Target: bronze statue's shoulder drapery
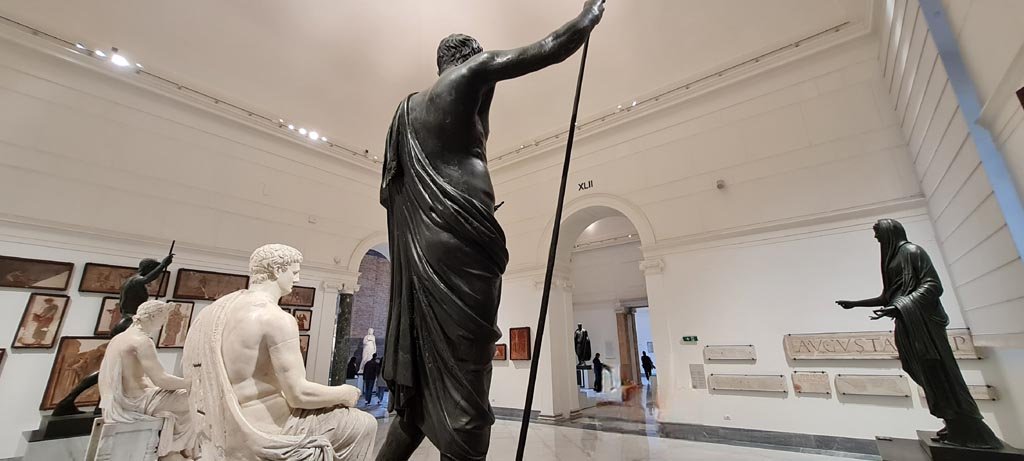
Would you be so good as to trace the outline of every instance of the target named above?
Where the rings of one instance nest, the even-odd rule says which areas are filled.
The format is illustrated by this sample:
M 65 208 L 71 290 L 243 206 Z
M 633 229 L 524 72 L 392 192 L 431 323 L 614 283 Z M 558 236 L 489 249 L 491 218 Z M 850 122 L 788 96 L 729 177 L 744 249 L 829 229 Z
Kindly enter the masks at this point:
M 420 427 L 430 440 L 468 458 L 482 457 L 488 447 L 466 446 L 459 434 L 475 433 L 488 434 L 494 419 L 488 396 L 494 344 L 501 335 L 495 324 L 503 272 L 508 262 L 505 235 L 494 217 L 493 208 L 455 189 L 444 180 L 421 147 L 409 122 L 409 97 L 399 105 L 389 131 L 381 191 L 381 203 L 387 209 L 390 251 L 392 260 L 392 280 L 383 375 L 393 393 L 390 406 L 407 421 Z

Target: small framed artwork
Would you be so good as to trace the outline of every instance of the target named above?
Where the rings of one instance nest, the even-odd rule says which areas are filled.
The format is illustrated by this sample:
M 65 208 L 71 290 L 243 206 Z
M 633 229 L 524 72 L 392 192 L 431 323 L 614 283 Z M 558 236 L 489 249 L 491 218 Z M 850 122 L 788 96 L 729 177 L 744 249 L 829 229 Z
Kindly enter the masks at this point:
M 52 348 L 55 344 L 62 321 L 66 313 L 69 302 L 69 297 L 65 295 L 52 295 L 36 293 L 32 293 L 27 303 L 11 348 L 15 349 L 24 348 Z
M 315 287 L 294 286 L 291 292 L 280 299 L 279 304 L 282 306 L 286 306 L 305 307 L 310 308 L 314 306 L 315 294 L 316 290 Z
M 160 331 L 157 343 L 157 348 L 183 348 L 190 325 L 194 307 L 194 303 L 185 301 L 173 301 L 167 301 L 173 306 L 169 312 L 167 319 Z
M 40 410 L 44 411 L 54 409 L 57 403 L 63 398 L 85 377 L 99 370 L 105 352 L 110 339 L 106 338 L 71 336 L 61 337 L 40 406 Z M 100 396 L 98 386 L 94 386 L 80 395 L 74 402 L 79 406 L 94 406 L 98 404 Z
M 110 336 L 114 328 L 120 321 L 122 316 L 118 297 L 103 297 L 94 332 L 94 336 Z
M 503 361 L 507 359 L 507 344 L 495 344 L 495 352 L 492 360 L 497 361 Z
M 73 263 L 22 258 L 7 256 L 0 256 L 0 287 L 46 289 L 51 290 L 64 291 L 68 288 L 74 266 Z
M 308 309 L 301 309 L 297 308 L 292 310 L 292 313 L 295 318 L 298 325 L 299 330 L 304 332 L 308 332 L 311 328 L 312 316 L 312 310 Z
M 79 287 L 79 292 L 88 293 L 119 294 L 124 282 L 138 272 L 137 268 L 94 263 L 85 263 Z M 157 279 L 147 285 L 147 289 L 150 296 L 162 297 L 166 295 L 170 277 L 170 271 L 164 271 Z
M 306 334 L 299 334 L 299 341 L 300 351 L 302 355 L 304 363 L 307 361 L 308 352 L 310 337 L 310 335 Z
M 235 291 L 247 288 L 249 283 L 249 276 L 188 269 L 178 269 L 174 293 L 175 298 L 191 300 L 201 300 L 212 301 Z
M 1016 94 L 1023 109 L 1024 107 L 1024 87 L 1022 87 L 1016 91 Z
M 517 328 L 510 328 L 510 360 L 531 360 L 531 332 L 530 327 L 519 327 Z

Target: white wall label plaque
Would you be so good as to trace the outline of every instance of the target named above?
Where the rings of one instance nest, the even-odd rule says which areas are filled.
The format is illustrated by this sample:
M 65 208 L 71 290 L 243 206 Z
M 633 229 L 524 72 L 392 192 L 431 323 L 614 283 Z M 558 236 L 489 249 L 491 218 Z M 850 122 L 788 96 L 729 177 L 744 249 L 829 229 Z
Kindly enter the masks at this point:
M 787 392 L 786 381 L 784 375 L 757 375 L 735 374 L 710 374 L 708 377 L 708 384 L 711 390 L 747 391 L 768 392 Z
M 842 395 L 858 395 L 881 396 L 910 397 L 909 381 L 904 375 L 869 375 L 837 374 L 835 380 L 836 392 Z
M 792 378 L 795 393 L 808 394 L 832 394 L 832 389 L 828 373 L 823 371 L 794 371 Z
M 703 364 L 690 364 L 689 367 L 691 378 L 691 387 L 694 389 L 707 389 L 708 387 L 707 378 L 705 374 L 705 368 Z
M 709 361 L 716 360 L 756 360 L 756 352 L 753 345 L 706 345 L 703 351 L 704 359 Z
M 892 331 L 876 331 L 874 332 L 824 333 L 818 334 L 790 334 L 783 337 L 784 347 L 787 357 L 797 360 L 804 359 L 899 359 Z M 981 359 L 975 348 L 969 329 L 949 329 L 947 335 L 956 359 Z
M 968 389 L 973 399 L 977 401 L 982 400 L 995 401 L 999 399 L 996 390 L 993 386 L 985 385 L 968 385 Z M 919 395 L 923 400 L 925 397 L 924 388 L 918 387 Z

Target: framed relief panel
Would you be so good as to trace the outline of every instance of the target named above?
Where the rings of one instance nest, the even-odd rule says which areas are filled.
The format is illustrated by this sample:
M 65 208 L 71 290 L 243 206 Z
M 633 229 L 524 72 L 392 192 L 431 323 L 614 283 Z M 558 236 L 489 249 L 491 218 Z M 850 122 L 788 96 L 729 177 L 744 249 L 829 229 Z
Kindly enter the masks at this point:
M 493 358 L 494 361 L 503 361 L 507 360 L 507 344 L 495 344 L 495 352 Z
M 167 302 L 173 305 L 163 326 L 160 331 L 157 343 L 157 347 L 162 348 L 183 348 L 190 325 L 194 307 L 194 303 L 185 301 L 176 301 L 172 300 Z
M 531 360 L 531 334 L 530 327 L 519 327 L 517 328 L 510 328 L 510 360 Z
M 306 332 L 310 331 L 311 327 L 312 319 L 312 310 L 308 309 L 301 309 L 297 308 L 291 311 L 295 318 L 298 325 L 299 331 Z
M 316 288 L 312 287 L 294 286 L 290 293 L 282 297 L 279 301 L 279 305 L 284 306 L 305 307 L 310 308 L 314 306 Z
M 107 338 L 83 337 L 72 336 L 61 338 L 40 406 L 40 410 L 52 410 L 60 400 L 66 396 L 83 378 L 99 370 L 108 343 L 111 339 Z M 80 395 L 74 402 L 79 406 L 96 406 L 99 401 L 99 395 L 98 386 L 94 386 Z
M 22 258 L 7 256 L 0 256 L 0 287 L 44 289 L 62 291 L 67 290 L 74 267 L 73 263 Z
M 299 343 L 300 349 L 304 363 L 307 361 L 309 344 L 310 339 L 310 335 L 304 334 L 299 335 Z
M 121 288 L 126 280 L 136 274 L 138 269 L 133 267 L 91 263 L 85 263 L 79 287 L 79 292 L 86 293 L 120 294 Z M 166 297 L 170 276 L 170 271 L 164 271 L 157 279 L 147 285 L 148 296 Z
M 174 293 L 175 298 L 191 300 L 201 300 L 212 301 L 235 291 L 247 288 L 249 283 L 249 277 L 245 275 L 230 274 L 188 269 L 178 269 Z
M 122 317 L 120 309 L 119 297 L 103 297 L 100 310 L 99 312 L 96 325 L 94 329 L 94 335 L 99 336 L 110 336 L 114 328 L 120 321 Z
M 25 348 L 52 348 L 56 341 L 62 321 L 66 313 L 69 302 L 69 297 L 65 295 L 52 295 L 36 293 L 32 293 L 26 305 L 14 339 L 10 348 L 14 349 Z

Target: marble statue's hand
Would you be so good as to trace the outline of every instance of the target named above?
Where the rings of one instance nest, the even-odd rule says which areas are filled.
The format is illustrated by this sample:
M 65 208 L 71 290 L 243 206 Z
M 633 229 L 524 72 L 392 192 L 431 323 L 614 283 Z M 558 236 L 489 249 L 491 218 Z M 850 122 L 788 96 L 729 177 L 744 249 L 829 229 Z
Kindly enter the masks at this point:
M 873 310 L 874 316 L 870 317 L 871 320 L 876 320 L 880 319 L 884 317 L 890 317 L 894 319 L 898 317 L 900 311 L 895 307 L 889 306 L 882 308 Z
M 340 386 L 342 400 L 338 403 L 342 406 L 351 408 L 355 407 L 361 395 L 360 389 L 351 385 L 345 384 Z
M 853 301 L 843 300 L 834 301 L 844 309 L 850 309 L 855 307 L 854 303 Z

